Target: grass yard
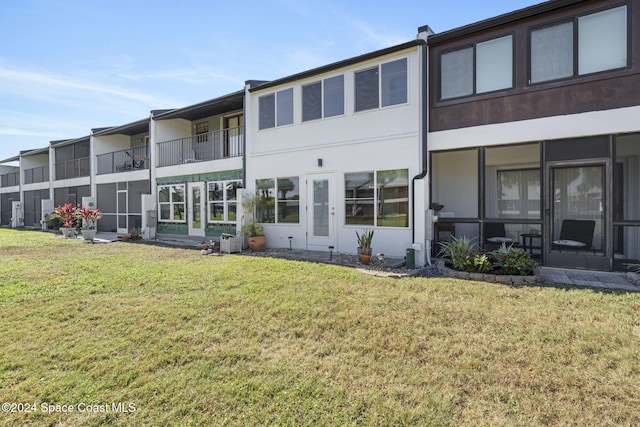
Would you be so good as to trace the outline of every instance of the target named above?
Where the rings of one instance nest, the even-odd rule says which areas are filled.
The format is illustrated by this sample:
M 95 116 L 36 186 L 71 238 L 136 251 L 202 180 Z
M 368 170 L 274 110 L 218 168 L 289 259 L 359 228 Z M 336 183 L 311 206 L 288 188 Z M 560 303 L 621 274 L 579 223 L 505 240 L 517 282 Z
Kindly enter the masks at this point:
M 200 252 L 127 243 L 95 244 L 62 239 L 47 233 L 0 229 L 0 403 L 8 403 L 0 414 L 0 426 L 121 426 L 258 425 L 325 426 L 598 425 L 640 425 L 640 295 L 538 287 L 514 288 L 493 284 L 445 279 L 386 279 L 373 277 L 342 267 L 248 256 L 201 256 Z

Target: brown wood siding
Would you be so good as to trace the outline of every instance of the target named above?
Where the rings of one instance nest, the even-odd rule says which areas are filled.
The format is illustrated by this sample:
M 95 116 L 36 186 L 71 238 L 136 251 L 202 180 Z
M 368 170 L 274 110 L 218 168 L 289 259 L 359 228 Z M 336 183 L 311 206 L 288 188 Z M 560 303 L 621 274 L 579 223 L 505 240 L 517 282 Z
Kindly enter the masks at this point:
M 640 105 L 640 0 L 629 0 L 628 11 L 631 15 L 631 51 L 629 68 L 536 85 L 528 85 L 528 37 L 530 28 L 554 22 L 594 10 L 620 5 L 620 1 L 602 0 L 598 1 L 588 1 L 561 11 L 530 18 L 514 24 L 496 27 L 434 45 L 430 45 L 430 94 L 429 127 L 430 132 L 468 127 L 611 109 Z M 514 60 L 515 85 L 513 89 L 443 101 L 439 101 L 439 57 L 442 52 L 510 33 L 514 34 L 515 55 Z

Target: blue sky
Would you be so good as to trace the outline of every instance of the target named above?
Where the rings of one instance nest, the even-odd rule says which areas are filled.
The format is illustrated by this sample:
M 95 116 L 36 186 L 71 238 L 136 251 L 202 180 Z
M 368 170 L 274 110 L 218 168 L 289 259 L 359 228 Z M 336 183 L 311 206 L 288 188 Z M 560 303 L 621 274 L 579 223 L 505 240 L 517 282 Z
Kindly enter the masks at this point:
M 418 0 L 373 1 L 303 0 L 220 1 L 208 0 L 0 0 L 0 160 L 17 155 L 19 151 L 48 146 L 49 141 L 87 136 L 92 128 L 123 125 L 149 116 L 150 110 L 183 107 L 243 89 L 245 80 L 271 80 L 415 39 L 419 26 L 428 25 L 438 33 L 535 4 L 540 0 L 458 0 L 452 1 Z

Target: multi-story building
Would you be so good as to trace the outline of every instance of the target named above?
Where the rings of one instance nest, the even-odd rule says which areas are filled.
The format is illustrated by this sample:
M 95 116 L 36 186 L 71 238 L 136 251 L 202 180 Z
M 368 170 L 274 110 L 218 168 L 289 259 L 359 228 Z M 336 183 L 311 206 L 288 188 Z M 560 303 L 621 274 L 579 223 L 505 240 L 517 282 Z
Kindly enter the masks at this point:
M 444 205 L 437 229 L 477 238 L 482 245 L 500 237 L 512 242 L 534 246 L 544 265 L 609 270 L 640 260 L 640 2 L 636 0 L 558 0 L 547 2 L 429 37 L 429 132 L 428 147 L 430 159 L 431 201 Z M 495 228 L 505 230 L 495 237 Z
M 150 118 L 111 128 L 93 129 L 91 135 L 77 139 L 51 142 L 47 148 L 29 151 L 0 162 L 0 225 L 39 227 L 45 206 L 93 198 L 104 213 L 99 229 L 121 233 L 140 226 L 145 236 L 212 238 L 239 231 L 241 218 L 238 190 L 260 194 L 265 201 L 256 213 L 268 239 L 268 246 L 356 252 L 355 231 L 374 229 L 374 252 L 401 257 L 409 247 L 418 250 L 418 265 L 425 260 L 431 227 L 426 211 L 431 205 L 441 208 L 434 234 L 436 242 L 451 235 L 471 237 L 488 251 L 503 242 L 522 245 L 546 265 L 607 270 L 623 269 L 640 258 L 640 0 L 553 0 L 438 34 L 423 26 L 415 40 L 268 82 L 248 80 L 244 90 L 180 109 L 152 111 Z
M 329 251 L 329 246 L 340 252 L 353 253 L 357 251 L 356 231 L 361 232 L 366 227 L 374 230 L 373 251 L 390 256 L 404 256 L 405 252 L 418 238 L 414 235 L 416 214 L 423 219 L 425 207 L 423 151 L 423 129 L 421 117 L 424 83 L 421 64 L 427 59 L 424 37 L 399 45 L 259 85 L 247 87 L 247 144 L 246 163 L 247 189 L 260 194 L 267 201 L 258 208 L 257 219 L 263 225 L 269 246 Z M 423 221 L 417 228 L 424 234 Z M 417 180 L 421 189 L 413 192 Z
M 152 158 L 154 162 L 151 174 L 152 194 L 156 196 L 157 210 L 157 233 L 166 236 L 185 236 L 215 238 L 224 233 L 235 234 L 239 226 L 236 211 L 236 190 L 244 185 L 244 91 L 239 91 L 228 95 L 180 109 L 153 112 L 151 118 Z

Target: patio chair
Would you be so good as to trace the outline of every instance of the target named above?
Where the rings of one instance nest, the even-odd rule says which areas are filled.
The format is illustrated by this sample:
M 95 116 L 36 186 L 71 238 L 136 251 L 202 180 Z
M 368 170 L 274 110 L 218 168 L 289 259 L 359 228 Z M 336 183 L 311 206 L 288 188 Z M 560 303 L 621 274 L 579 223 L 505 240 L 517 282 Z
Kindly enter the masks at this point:
M 487 247 L 498 248 L 504 243 L 508 245 L 514 242 L 511 238 L 507 237 L 504 223 L 484 223 L 484 242 Z
M 562 248 L 574 250 L 577 252 L 581 250 L 592 250 L 595 256 L 595 247 L 592 245 L 595 227 L 595 220 L 579 220 L 565 219 L 562 223 L 559 239 L 553 241 L 553 246 L 557 248 L 562 252 Z

